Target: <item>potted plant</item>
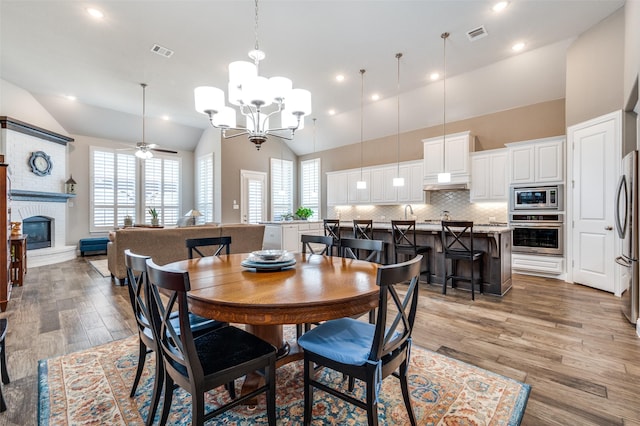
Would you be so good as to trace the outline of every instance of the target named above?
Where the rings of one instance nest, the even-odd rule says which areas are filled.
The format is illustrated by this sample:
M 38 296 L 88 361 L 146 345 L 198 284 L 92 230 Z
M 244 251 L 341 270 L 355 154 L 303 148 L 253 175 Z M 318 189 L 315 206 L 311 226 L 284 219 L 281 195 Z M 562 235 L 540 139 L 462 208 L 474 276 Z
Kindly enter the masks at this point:
M 151 225 L 154 226 L 158 226 L 159 224 L 158 213 L 156 209 L 154 208 L 150 208 L 149 207 L 148 212 L 151 216 Z
M 296 210 L 295 214 L 298 218 L 302 220 L 306 220 L 311 216 L 312 216 L 314 212 L 310 208 L 306 208 L 306 207 L 301 206 Z

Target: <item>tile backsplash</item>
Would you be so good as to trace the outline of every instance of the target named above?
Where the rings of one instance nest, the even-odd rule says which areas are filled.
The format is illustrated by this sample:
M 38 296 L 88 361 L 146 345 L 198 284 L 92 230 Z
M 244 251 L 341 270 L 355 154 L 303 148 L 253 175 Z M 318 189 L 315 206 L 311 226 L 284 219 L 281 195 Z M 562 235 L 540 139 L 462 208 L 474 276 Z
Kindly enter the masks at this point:
M 473 203 L 469 201 L 470 190 L 457 190 L 455 191 L 430 191 L 430 202 L 426 204 L 420 204 L 412 203 L 413 215 L 417 221 L 430 220 L 439 220 L 443 210 L 448 210 L 452 220 L 471 220 L 477 223 L 502 222 L 507 222 L 508 216 L 508 202 Z M 326 218 L 338 218 L 342 220 L 365 219 L 372 219 L 376 221 L 388 221 L 394 219 L 404 219 L 405 205 L 357 205 L 355 206 L 345 206 L 329 207 Z M 407 208 L 407 217 L 411 219 L 411 213 Z

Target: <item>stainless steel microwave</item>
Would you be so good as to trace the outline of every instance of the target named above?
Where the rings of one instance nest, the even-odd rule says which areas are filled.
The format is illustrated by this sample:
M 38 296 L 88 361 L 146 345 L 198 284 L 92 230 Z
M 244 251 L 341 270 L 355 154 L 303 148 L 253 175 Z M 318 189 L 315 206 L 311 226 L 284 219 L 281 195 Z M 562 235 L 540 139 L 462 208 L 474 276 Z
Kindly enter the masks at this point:
M 512 186 L 510 196 L 510 211 L 527 210 L 538 210 L 561 211 L 563 208 L 563 185 L 540 186 Z

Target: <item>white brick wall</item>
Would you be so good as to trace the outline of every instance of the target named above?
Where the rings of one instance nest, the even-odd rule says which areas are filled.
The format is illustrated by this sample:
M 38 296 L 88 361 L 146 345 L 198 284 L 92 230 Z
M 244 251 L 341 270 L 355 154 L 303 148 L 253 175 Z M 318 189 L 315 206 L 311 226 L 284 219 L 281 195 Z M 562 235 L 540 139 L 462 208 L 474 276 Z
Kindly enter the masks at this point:
M 66 174 L 66 146 L 11 130 L 2 129 L 2 150 L 5 156 L 5 162 L 9 164 L 12 190 L 17 189 L 31 191 L 58 193 L 64 193 L 64 183 L 68 178 Z M 66 243 L 66 220 L 67 202 L 59 202 L 17 201 L 13 199 L 11 203 L 12 215 L 12 221 L 21 221 L 26 218 L 34 216 L 43 216 L 53 219 L 52 240 L 52 247 L 64 247 Z M 42 151 L 51 157 L 52 165 L 51 174 L 46 176 L 38 176 L 31 171 L 29 160 L 33 151 Z

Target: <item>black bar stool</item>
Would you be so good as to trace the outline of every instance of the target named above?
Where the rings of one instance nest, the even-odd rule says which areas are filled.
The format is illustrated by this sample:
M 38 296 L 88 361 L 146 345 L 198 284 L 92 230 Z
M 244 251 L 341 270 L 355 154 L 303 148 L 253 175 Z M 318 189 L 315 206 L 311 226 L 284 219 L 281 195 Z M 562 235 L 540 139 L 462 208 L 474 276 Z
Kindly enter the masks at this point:
M 426 270 L 422 270 L 420 274 L 427 273 L 427 282 L 430 283 L 430 264 L 428 252 L 431 250 L 431 247 L 417 244 L 416 231 L 416 220 L 392 220 L 392 235 L 394 247 L 394 263 L 398 264 L 398 254 L 407 255 L 414 257 L 422 253 L 426 259 Z
M 480 250 L 474 250 L 473 226 L 473 222 L 469 221 L 442 221 L 442 229 L 441 234 L 443 250 L 443 285 L 442 294 L 446 294 L 447 281 L 451 278 L 452 284 L 452 288 L 456 287 L 456 281 L 468 281 L 471 285 L 472 300 L 475 300 L 475 283 L 479 282 L 479 288 L 481 295 L 483 292 L 483 258 L 484 252 Z M 457 264 L 459 260 L 470 261 L 470 276 L 463 276 L 458 274 L 457 268 Z M 447 274 L 447 259 L 451 259 L 452 270 L 451 274 Z M 475 270 L 474 266 L 475 262 L 479 262 L 479 277 L 475 278 Z
M 340 242 L 341 238 L 340 233 L 340 223 L 339 219 L 323 219 L 324 233 L 325 236 L 329 236 L 333 238 L 333 246 L 336 250 L 338 255 L 340 255 Z M 333 249 L 332 247 L 332 251 L 331 255 L 333 255 Z

